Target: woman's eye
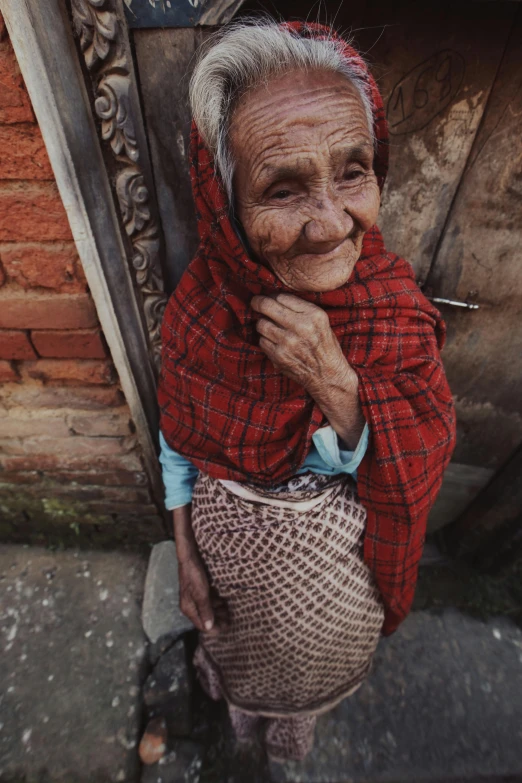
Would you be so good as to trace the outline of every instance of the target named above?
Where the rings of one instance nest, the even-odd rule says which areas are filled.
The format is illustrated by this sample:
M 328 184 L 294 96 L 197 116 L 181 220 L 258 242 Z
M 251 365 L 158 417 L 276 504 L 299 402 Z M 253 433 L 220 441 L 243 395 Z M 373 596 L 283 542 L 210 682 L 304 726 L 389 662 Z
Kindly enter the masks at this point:
M 277 191 L 276 192 L 272 194 L 272 198 L 278 199 L 281 200 L 288 198 L 291 194 L 292 193 L 288 190 L 283 190 L 285 189 Z
M 354 170 L 346 171 L 344 175 L 344 179 L 349 181 L 353 181 L 360 178 L 364 176 L 365 172 L 363 170 L 358 169 Z

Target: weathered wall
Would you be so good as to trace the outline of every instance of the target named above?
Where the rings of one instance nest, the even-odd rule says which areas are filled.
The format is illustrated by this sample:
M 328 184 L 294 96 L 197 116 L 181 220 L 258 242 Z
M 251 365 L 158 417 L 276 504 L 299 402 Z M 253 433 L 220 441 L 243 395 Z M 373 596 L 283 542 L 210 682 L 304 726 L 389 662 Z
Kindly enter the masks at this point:
M 85 538 L 94 544 L 137 543 L 157 539 L 163 528 L 152 498 L 129 411 L 124 398 L 99 325 L 44 146 L 7 34 L 0 16 L 0 534 L 3 538 L 67 542 Z

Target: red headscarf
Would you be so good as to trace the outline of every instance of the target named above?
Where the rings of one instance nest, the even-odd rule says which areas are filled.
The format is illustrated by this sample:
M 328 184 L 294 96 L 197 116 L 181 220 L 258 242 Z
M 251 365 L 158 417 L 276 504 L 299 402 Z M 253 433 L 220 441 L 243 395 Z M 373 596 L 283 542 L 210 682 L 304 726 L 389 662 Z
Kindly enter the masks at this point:
M 195 125 L 191 137 L 191 174 L 201 245 L 169 301 L 162 328 L 163 352 L 159 394 L 161 429 L 168 444 L 212 477 L 271 485 L 289 478 L 301 467 L 309 451 L 313 433 L 328 422 L 306 390 L 276 370 L 260 348 L 250 301 L 254 294 L 296 293 L 284 286 L 267 266 L 248 256 L 232 224 L 227 197 Z M 439 354 L 446 330 L 439 314 L 418 289 L 410 264 L 386 250 L 376 225 L 364 237 L 362 252 L 348 283 L 329 293 L 299 293 L 302 297 L 324 308 L 346 357 L 358 375 L 361 407 L 371 432 L 370 446 L 358 470 L 358 494 L 368 513 L 363 555 L 374 575 L 387 609 L 383 633 L 391 633 L 408 613 L 413 598 L 428 513 L 433 504 L 454 445 L 455 424 L 452 400 Z M 381 95 L 362 58 L 346 43 L 345 52 L 356 64 L 371 90 L 377 147 L 374 166 L 381 190 L 387 172 L 388 134 Z M 286 26 L 303 37 L 323 37 L 332 33 L 319 25 L 292 23 Z

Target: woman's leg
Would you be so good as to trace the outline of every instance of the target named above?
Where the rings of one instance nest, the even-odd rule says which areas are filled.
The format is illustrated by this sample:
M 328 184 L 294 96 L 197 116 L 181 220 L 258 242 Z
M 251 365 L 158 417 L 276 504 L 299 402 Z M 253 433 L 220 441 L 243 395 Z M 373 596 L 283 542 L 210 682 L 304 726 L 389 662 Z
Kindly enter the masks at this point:
M 286 718 L 271 718 L 267 720 L 265 732 L 265 743 L 268 754 L 273 760 L 280 761 L 291 760 L 302 761 L 313 747 L 315 726 L 317 720 L 316 716 L 294 716 Z
M 199 642 L 193 658 L 193 662 L 196 672 L 196 674 L 202 688 L 209 697 L 216 701 L 220 700 L 223 696 L 218 674 Z
M 228 705 L 229 716 L 236 737 L 239 742 L 251 742 L 256 739 L 258 727 L 261 720 L 261 716 L 249 714 L 229 704 Z

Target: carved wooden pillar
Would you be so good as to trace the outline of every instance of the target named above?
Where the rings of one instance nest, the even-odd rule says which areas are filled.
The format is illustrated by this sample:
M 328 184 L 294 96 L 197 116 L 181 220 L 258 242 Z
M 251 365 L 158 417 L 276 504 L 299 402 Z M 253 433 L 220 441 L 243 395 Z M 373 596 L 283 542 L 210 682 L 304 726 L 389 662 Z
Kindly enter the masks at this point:
M 70 8 L 73 26 L 85 64 L 93 103 L 93 111 L 96 116 L 105 160 L 127 239 L 126 243 L 128 264 L 131 270 L 148 337 L 152 363 L 157 371 L 159 367 L 161 346 L 160 329 L 166 298 L 161 258 L 162 241 L 147 144 L 126 21 L 121 0 L 71 0 Z

